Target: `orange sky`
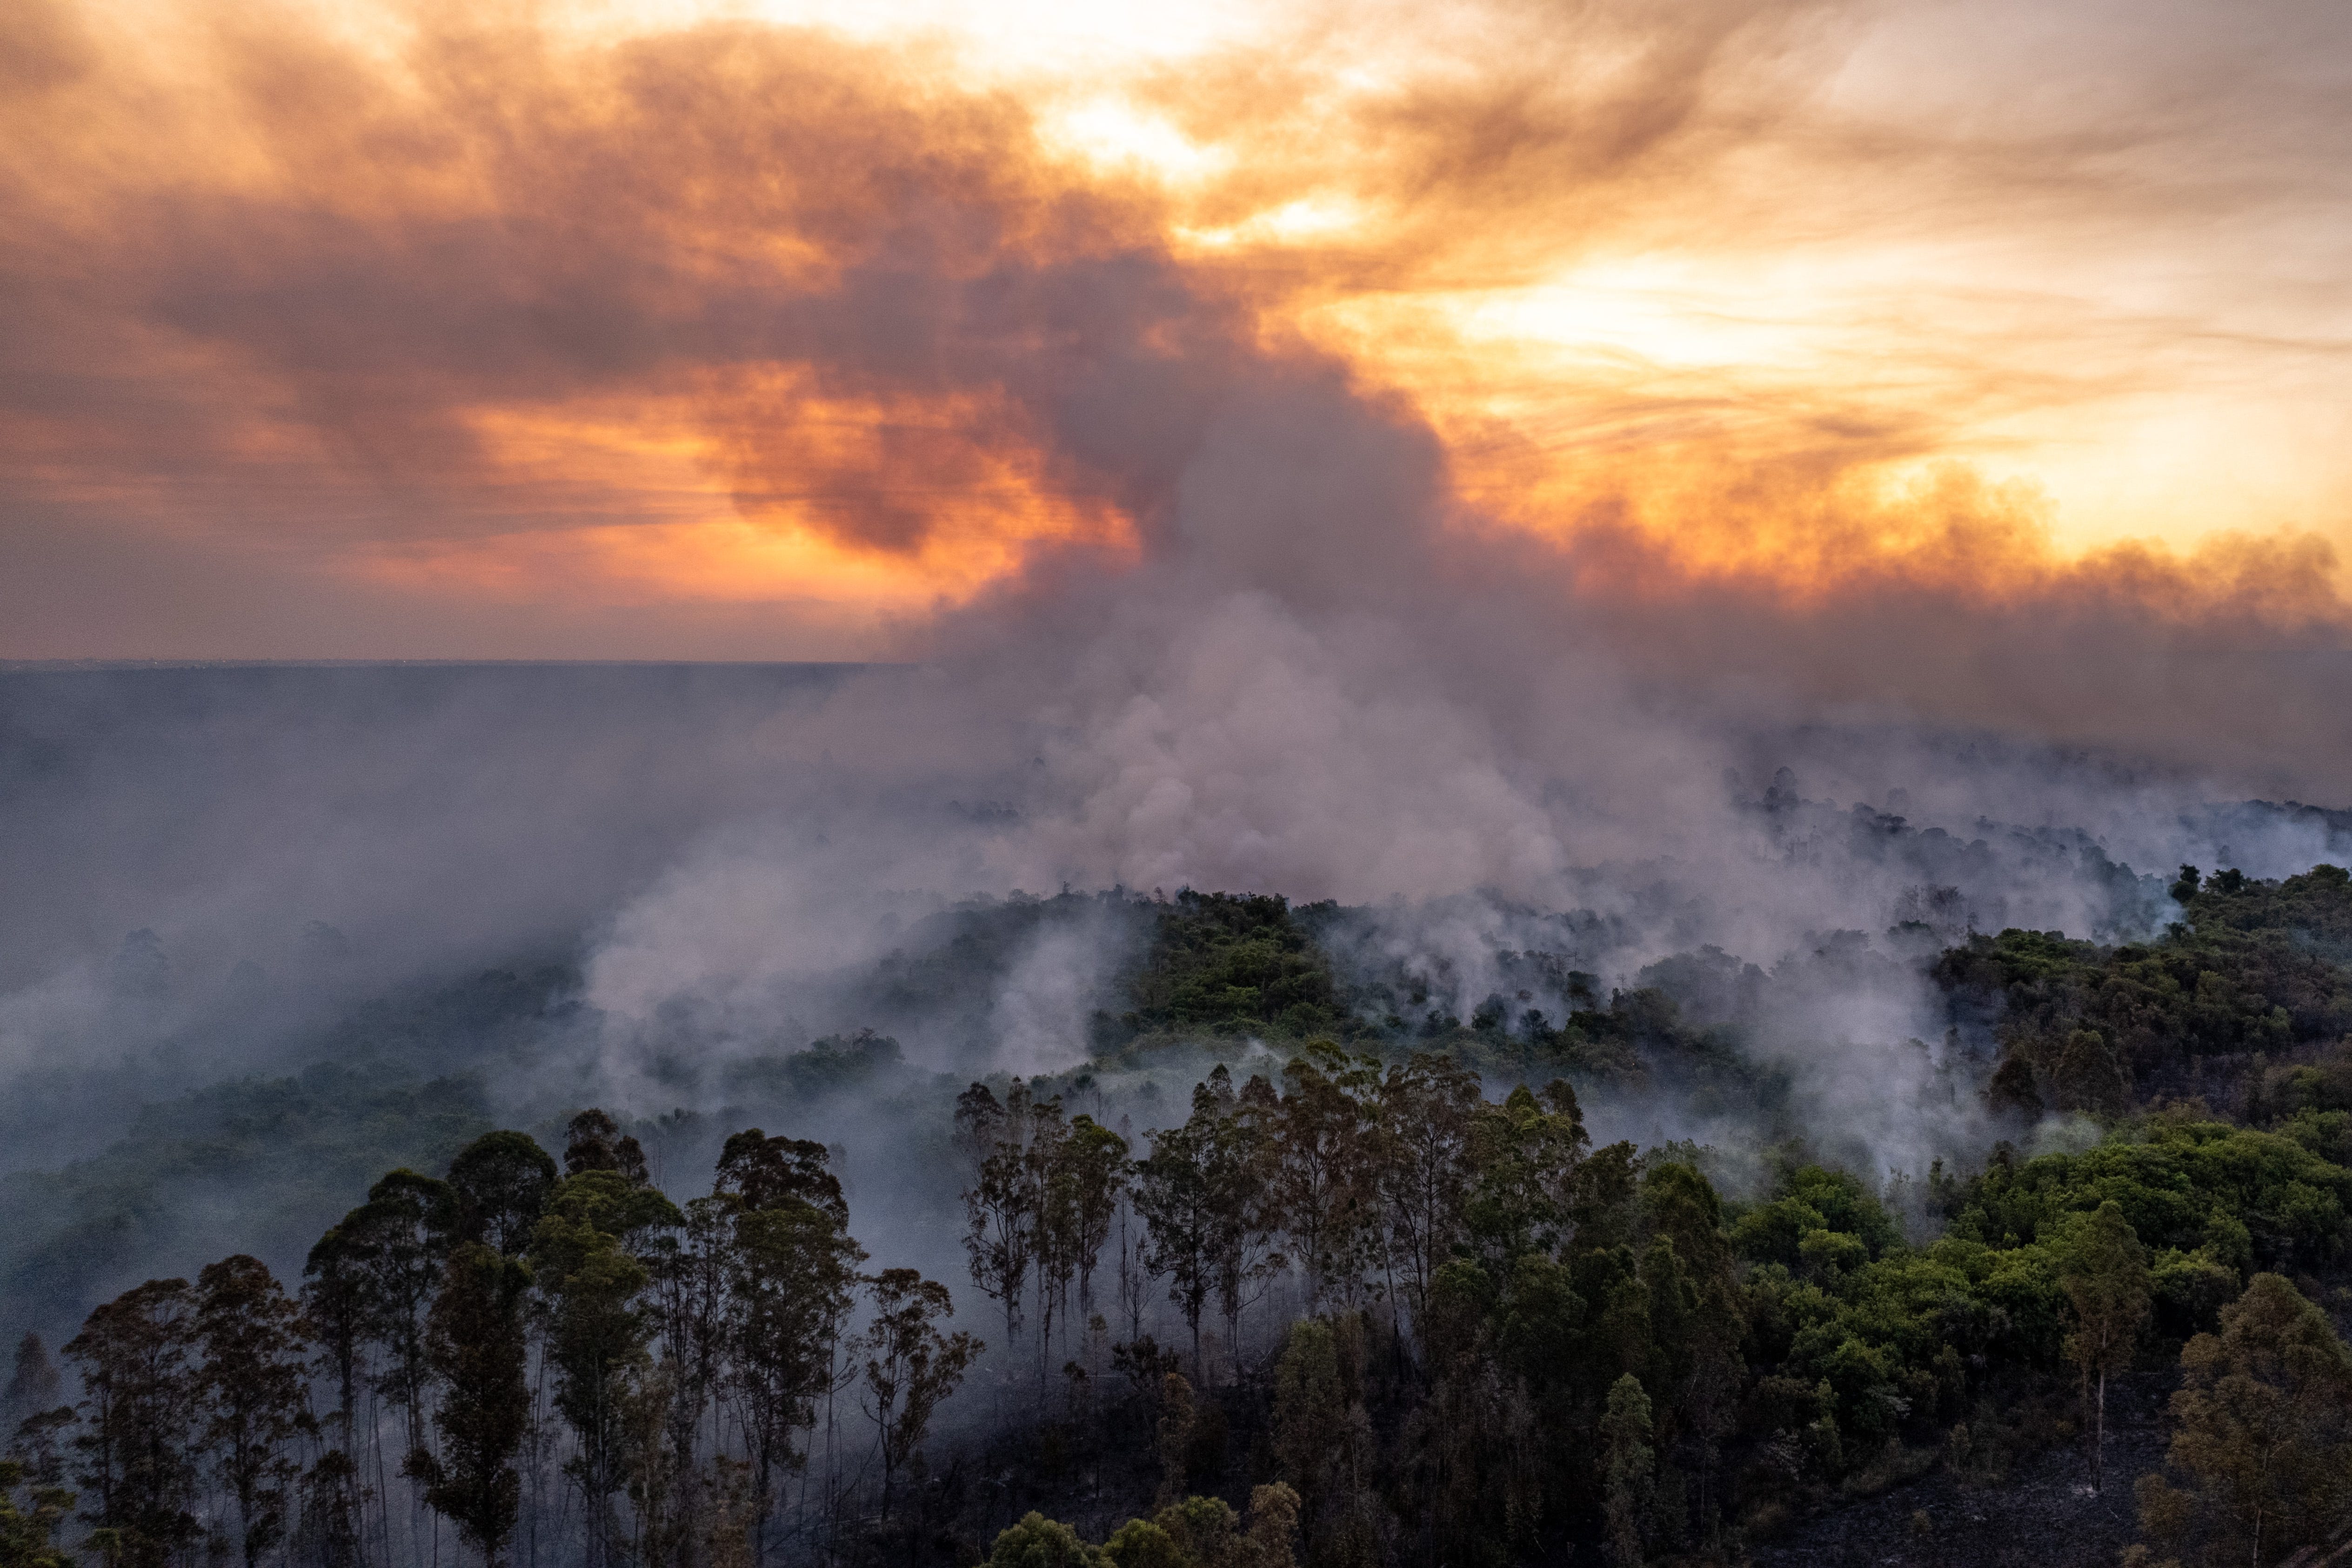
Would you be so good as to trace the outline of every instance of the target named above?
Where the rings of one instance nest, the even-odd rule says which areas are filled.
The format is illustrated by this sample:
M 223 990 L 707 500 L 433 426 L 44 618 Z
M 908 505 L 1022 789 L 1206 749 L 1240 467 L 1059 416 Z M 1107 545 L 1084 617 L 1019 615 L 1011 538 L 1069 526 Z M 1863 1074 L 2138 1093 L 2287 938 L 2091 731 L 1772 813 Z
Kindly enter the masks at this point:
M 2352 518 L 2352 22 L 2335 5 L 1742 3 L 1112 6 L 1036 0 L 246 8 L 21 0 L 0 24 L 0 286 L 23 306 L 0 353 L 0 657 L 869 656 L 948 605 L 1055 559 L 1133 560 L 1184 460 L 1152 443 L 1164 414 L 1274 367 L 1334 366 L 1443 445 L 1451 528 L 1635 544 L 1591 580 L 1658 596 L 1725 581 L 1800 605 L 1892 579 L 1976 601 L 2087 580 L 2184 616 L 2225 599 L 2283 624 L 2339 628 Z

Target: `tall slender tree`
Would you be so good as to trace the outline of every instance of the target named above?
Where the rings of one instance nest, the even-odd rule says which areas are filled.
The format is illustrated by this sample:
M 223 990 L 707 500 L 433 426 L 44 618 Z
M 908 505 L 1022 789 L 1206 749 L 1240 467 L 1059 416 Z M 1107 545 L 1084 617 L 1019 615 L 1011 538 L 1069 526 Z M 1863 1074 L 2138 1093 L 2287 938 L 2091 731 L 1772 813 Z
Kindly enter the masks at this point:
M 1024 1292 L 1038 1246 L 1036 1191 L 1028 1155 L 1033 1103 L 1027 1088 L 1016 1080 L 1002 1105 L 985 1085 L 975 1083 L 959 1098 L 956 1113 L 957 1141 L 967 1160 L 971 1182 L 962 1194 L 967 1223 L 965 1244 L 973 1281 L 999 1304 L 1004 1315 L 1008 1347 L 1016 1340 Z
M 1390 1070 L 1379 1090 L 1375 1159 L 1386 1207 L 1391 1255 L 1403 1270 L 1403 1288 L 1416 1322 L 1425 1318 L 1436 1270 L 1450 1257 L 1460 1228 L 1465 1197 L 1473 1174 L 1473 1130 L 1483 1102 L 1476 1076 L 1453 1058 L 1419 1053 Z
M 299 1308 L 259 1260 L 242 1253 L 205 1267 L 197 1281 L 194 1332 L 203 1354 L 196 1383 L 205 1445 L 237 1508 L 240 1548 L 247 1568 L 254 1568 L 288 1535 L 289 1487 L 299 1468 L 293 1447 L 298 1437 L 316 1428 L 308 1406 L 307 1331 Z
M 958 1386 L 970 1364 L 982 1351 L 982 1342 L 967 1333 L 942 1333 L 937 1322 L 953 1314 L 951 1296 L 944 1285 L 925 1280 L 911 1268 L 884 1270 L 866 1281 L 874 1315 L 857 1347 L 863 1353 L 866 1413 L 876 1422 L 884 1469 L 882 1511 L 889 1517 L 896 1478 L 921 1449 L 934 1411 Z
M 1197 1113 L 1182 1125 L 1149 1134 L 1152 1152 L 1137 1166 L 1134 1204 L 1149 1227 L 1145 1255 L 1150 1273 L 1169 1278 L 1169 1297 L 1183 1318 L 1191 1336 L 1195 1382 L 1203 1378 L 1201 1323 L 1216 1282 L 1218 1222 L 1215 1131 L 1211 1122 Z
M 532 1277 L 525 1262 L 502 1256 L 484 1241 L 468 1241 L 452 1249 L 430 1312 L 427 1343 L 431 1369 L 446 1382 L 447 1391 L 434 1416 L 442 1442 L 438 1456 L 420 1446 L 410 1454 L 406 1472 L 424 1482 L 427 1504 L 457 1524 L 462 1536 L 480 1552 L 486 1568 L 497 1568 L 516 1524 L 522 1487 L 515 1461 L 530 1419 L 524 1316 Z
M 1352 1061 L 1332 1041 L 1313 1040 L 1285 1069 L 1286 1088 L 1271 1132 L 1266 1200 L 1277 1223 L 1292 1243 L 1289 1250 L 1305 1277 L 1305 1310 L 1309 1316 L 1320 1312 L 1328 1295 L 1352 1304 L 1363 1270 L 1370 1260 L 1379 1203 L 1371 1137 L 1373 1126 L 1369 1094 L 1378 1084 L 1373 1061 Z
M 95 1310 L 62 1352 L 81 1377 L 83 1428 L 73 1441 L 81 1457 L 83 1518 L 107 1533 L 110 1557 L 127 1568 L 163 1568 L 199 1531 L 194 1510 L 196 1484 L 194 1295 L 184 1279 L 149 1281 Z
M 1269 1082 L 1255 1074 L 1236 1094 L 1222 1063 L 1209 1078 L 1214 1107 L 1209 1113 L 1213 1193 L 1216 1222 L 1213 1235 L 1213 1275 L 1218 1305 L 1224 1322 L 1228 1362 L 1237 1369 L 1243 1358 L 1242 1322 L 1244 1312 L 1265 1291 L 1269 1281 L 1287 1267 L 1288 1259 L 1273 1246 L 1280 1226 L 1272 1199 L 1272 1178 L 1279 1145 L 1279 1103 Z
M 692 1541 L 682 1521 L 698 1517 L 706 1508 L 698 1451 L 704 1419 L 719 1387 L 726 1353 L 736 1201 L 709 1195 L 686 1203 L 677 1224 L 650 1238 L 646 1256 L 653 1280 L 669 1396 L 666 1416 L 670 1455 L 667 1469 L 676 1495 L 670 1506 L 680 1568 L 688 1568 Z
M 630 1240 L 681 1218 L 665 1197 L 611 1168 L 586 1168 L 558 1185 L 535 1228 L 530 1254 L 535 1281 L 548 1306 L 544 1354 L 556 1375 L 555 1406 L 576 1436 L 577 1450 L 566 1468 L 583 1494 L 590 1568 L 603 1568 L 616 1559 L 618 1539 L 610 1501 L 637 1458 L 630 1447 L 636 1429 L 629 1417 L 652 1366 L 648 1347 L 657 1321 L 655 1307 L 644 1300 L 652 1275 L 628 1247 Z
M 2073 1312 L 2074 1326 L 2064 1341 L 2064 1352 L 2080 1372 L 2084 1403 L 2089 1407 L 2093 1490 L 2104 1489 L 2105 1398 L 2108 1375 L 2128 1366 L 2149 1313 L 2152 1293 L 2146 1253 L 2118 1204 L 2108 1199 L 2062 1248 L 2057 1273 Z
M 851 1305 L 856 1267 L 865 1257 L 846 1230 L 847 1207 L 821 1144 L 765 1135 L 755 1128 L 729 1138 L 719 1163 L 719 1191 L 738 1206 L 729 1258 L 726 1382 L 742 1431 L 751 1469 L 754 1519 L 751 1544 L 755 1568 L 766 1561 L 767 1523 L 776 1503 L 776 1477 L 805 1464 L 805 1449 L 794 1446 L 794 1436 L 814 1423 L 815 1399 L 832 1385 L 835 1354 Z
M 334 1228 L 341 1239 L 337 1267 L 348 1271 L 359 1294 L 365 1342 L 381 1353 L 377 1390 L 404 1415 L 408 1451 L 425 1448 L 433 1373 L 427 1351 L 427 1319 L 436 1294 L 443 1284 L 457 1212 L 456 1197 L 446 1183 L 402 1168 L 389 1173 L 370 1187 L 367 1203 L 351 1212 Z

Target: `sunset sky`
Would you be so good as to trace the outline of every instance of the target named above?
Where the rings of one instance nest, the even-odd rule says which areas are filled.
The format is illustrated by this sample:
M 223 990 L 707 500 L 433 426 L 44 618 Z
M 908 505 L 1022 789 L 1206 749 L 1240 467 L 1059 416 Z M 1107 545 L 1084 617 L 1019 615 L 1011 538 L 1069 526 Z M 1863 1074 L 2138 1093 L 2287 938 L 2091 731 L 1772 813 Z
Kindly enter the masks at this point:
M 168 0 L 13 0 L 0 29 L 0 657 L 866 657 L 894 653 L 929 619 L 1063 563 L 1110 570 L 1167 547 L 1154 523 L 1200 455 L 1153 446 L 1167 413 L 1267 377 L 1334 377 L 1442 457 L 1444 527 L 1587 552 L 1586 592 L 1673 598 L 1704 586 L 1802 609 L 1896 582 L 1967 605 L 2055 591 L 2119 596 L 2173 618 L 2232 612 L 2342 647 L 2352 496 L 2352 9 L 2323 0 L 1895 3 L 1111 5 L 1065 0 L 227 6 Z

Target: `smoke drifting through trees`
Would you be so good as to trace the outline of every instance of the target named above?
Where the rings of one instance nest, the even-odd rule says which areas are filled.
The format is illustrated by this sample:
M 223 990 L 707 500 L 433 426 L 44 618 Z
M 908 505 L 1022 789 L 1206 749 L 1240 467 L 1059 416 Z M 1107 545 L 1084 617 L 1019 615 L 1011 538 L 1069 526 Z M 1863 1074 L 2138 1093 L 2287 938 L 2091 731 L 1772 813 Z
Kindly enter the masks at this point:
M 1608 1015 L 1429 1030 L 1370 1055 L 1310 1038 L 1241 1082 L 1221 1062 L 1192 1086 L 1188 1114 L 1130 1140 L 1063 1103 L 1099 1082 L 974 1083 L 932 1109 L 959 1160 L 970 1278 L 1004 1313 L 990 1407 L 942 1427 L 982 1346 L 944 1328 L 951 1292 L 903 1265 L 861 1276 L 850 1204 L 824 1145 L 748 1128 L 724 1138 L 710 1194 L 679 1207 L 649 1184 L 646 1148 L 602 1110 L 572 1116 L 562 1166 L 520 1132 L 491 1132 L 457 1153 L 445 1179 L 394 1171 L 313 1249 L 302 1315 L 250 1256 L 140 1286 L 98 1309 L 67 1348 L 85 1397 L 19 1427 L 24 1467 L 50 1466 L 69 1437 L 94 1545 L 125 1562 L 167 1563 L 200 1544 L 336 1563 L 426 1560 L 438 1518 L 486 1560 L 683 1564 L 866 1557 L 1200 1568 L 1545 1559 L 1576 1547 L 1629 1565 L 1675 1555 L 1728 1562 L 1831 1497 L 1865 1495 L 1942 1464 L 1992 1482 L 2081 1417 L 2086 1474 L 2103 1479 L 2106 1381 L 2154 1358 L 2183 1369 L 2168 1466 L 2137 1486 L 2148 1539 L 2202 1562 L 2267 1561 L 2329 1535 L 2352 1491 L 2347 1349 L 2314 1298 L 2340 1301 L 2352 1245 L 2352 878 L 2326 865 L 2278 883 L 2226 873 L 2182 888 L 2188 919 L 2158 940 L 2084 955 L 2183 968 L 2200 998 L 2242 988 L 2288 1061 L 2239 1049 L 2208 1014 L 2076 1029 L 2115 1056 L 2127 1102 L 2082 1148 L 2024 1158 L 2004 1142 L 1975 1175 L 1936 1169 L 1907 1197 L 1780 1145 L 1727 1203 L 1701 1146 L 1594 1145 L 1577 1090 L 1562 1078 L 1488 1099 L 1466 1059 L 1513 1048 L 1591 1075 Z M 1130 1322 L 1184 1336 L 1176 1353 L 1085 1311 L 1122 1212 L 1142 1226 Z M 1245 962 L 1253 945 L 1194 932 L 1155 949 L 1173 969 L 1139 995 L 1205 998 L 1199 966 Z M 2236 1111 L 2132 1103 L 2135 1074 L 2194 1066 Z M 2050 1001 L 2012 984 L 1995 1028 L 2007 1062 L 2031 1063 Z M 2046 934 L 2011 931 L 1946 950 L 1943 962 L 2035 962 L 2053 987 Z M 2302 1020 L 2281 1002 L 2309 976 L 2263 966 L 2292 947 L 2337 986 Z M 1216 932 L 1251 901 L 1189 898 L 1167 915 Z M 12 1398 L 55 1388 L 28 1344 Z M 2107 1088 L 2062 1074 L 2061 1106 Z M 1034 1496 L 1078 1522 L 1018 1512 Z M 1218 1493 L 1248 1493 L 1247 1524 Z M 1264 995 L 1224 986 L 1228 1010 Z

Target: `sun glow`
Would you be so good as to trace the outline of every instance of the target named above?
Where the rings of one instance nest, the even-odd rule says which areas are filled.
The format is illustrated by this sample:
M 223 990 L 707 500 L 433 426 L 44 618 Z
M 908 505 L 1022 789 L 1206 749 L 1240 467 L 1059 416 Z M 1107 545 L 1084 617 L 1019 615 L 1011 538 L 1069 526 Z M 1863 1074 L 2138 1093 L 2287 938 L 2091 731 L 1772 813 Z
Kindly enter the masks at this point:
M 1126 331 L 1139 359 L 1181 352 L 1188 319 L 1269 354 L 1324 354 L 1436 432 L 1460 502 L 1482 522 L 1571 542 L 1590 525 L 1637 528 L 1683 568 L 1815 592 L 1852 573 L 2030 575 L 2142 539 L 2189 551 L 2211 534 L 2307 530 L 2352 557 L 2352 288 L 2334 262 L 2352 191 L 2284 134 L 2191 158 L 2159 97 L 2135 127 L 2054 90 L 1985 120 L 1991 83 L 1953 68 L 1949 8 L 1891 6 L 1852 38 L 1742 9 L 1676 22 L 1609 0 L 1565 17 L 1467 1 L 1444 7 L 1081 5 L 1056 0 L 563 0 L 466 17 L 390 0 L 293 12 L 266 29 L 181 0 L 78 11 L 63 16 L 5 127 L 20 288 L 38 282 L 104 394 L 28 402 L 7 431 L 20 481 L 79 517 L 110 505 L 160 535 L 311 539 L 341 575 L 499 596 L 824 603 L 899 616 L 966 601 L 1063 549 L 1130 559 L 1144 547 L 1131 486 L 1055 432 L 1096 393 L 1055 378 Z M 1147 290 L 1129 317 L 1069 282 L 1081 273 Z M 1951 543 L 1956 517 L 2006 553 L 1973 570 Z M 91 301 L 86 256 L 106 256 L 121 299 Z M 444 319 L 436 291 L 474 290 Z

